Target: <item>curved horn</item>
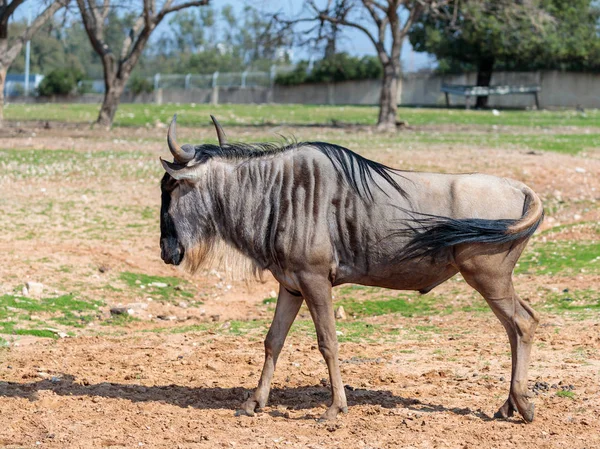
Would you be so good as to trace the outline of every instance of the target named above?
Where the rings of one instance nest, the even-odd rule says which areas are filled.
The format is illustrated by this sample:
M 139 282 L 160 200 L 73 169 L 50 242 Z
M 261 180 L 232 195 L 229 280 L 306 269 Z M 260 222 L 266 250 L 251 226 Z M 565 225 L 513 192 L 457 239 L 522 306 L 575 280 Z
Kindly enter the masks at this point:
M 225 133 L 223 129 L 217 120 L 213 115 L 210 115 L 215 127 L 220 147 L 226 144 L 227 144 L 227 139 Z
M 169 126 L 167 136 L 167 142 L 170 150 L 176 162 L 182 163 L 186 163 L 192 160 L 195 155 L 195 151 L 191 145 L 184 145 L 184 147 L 179 146 L 176 141 L 176 121 L 177 115 L 175 114 L 170 125 Z

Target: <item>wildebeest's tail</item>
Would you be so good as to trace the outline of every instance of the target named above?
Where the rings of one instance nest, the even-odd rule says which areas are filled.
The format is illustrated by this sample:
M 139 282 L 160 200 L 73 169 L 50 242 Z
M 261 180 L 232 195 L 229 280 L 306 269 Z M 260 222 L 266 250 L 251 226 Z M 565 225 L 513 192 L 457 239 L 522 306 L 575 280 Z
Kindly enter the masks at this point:
M 541 200 L 529 187 L 523 186 L 522 190 L 525 195 L 523 215 L 520 219 L 499 219 L 495 220 L 474 218 L 456 219 L 440 216 L 409 212 L 410 218 L 403 222 L 403 228 L 393 234 L 409 237 L 409 242 L 399 256 L 400 261 L 417 258 L 432 256 L 447 248 L 466 243 L 478 243 L 501 244 L 522 240 L 531 237 L 542 221 L 544 214 Z

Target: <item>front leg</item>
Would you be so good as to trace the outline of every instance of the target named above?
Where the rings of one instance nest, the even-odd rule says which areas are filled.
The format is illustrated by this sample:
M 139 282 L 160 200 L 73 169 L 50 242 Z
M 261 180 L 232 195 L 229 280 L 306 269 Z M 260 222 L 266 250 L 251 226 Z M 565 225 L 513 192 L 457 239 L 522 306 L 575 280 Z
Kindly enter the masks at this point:
M 325 360 L 328 368 L 332 393 L 332 404 L 319 420 L 334 420 L 339 412 L 347 413 L 347 402 L 340 371 L 338 356 L 338 344 L 335 326 L 335 320 L 331 293 L 332 287 L 328 278 L 315 275 L 304 277 L 301 281 L 300 286 L 315 325 L 319 349 Z
M 303 297 L 292 296 L 284 287 L 280 285 L 274 318 L 265 340 L 265 360 L 258 386 L 251 397 L 246 400 L 242 406 L 242 412 L 252 417 L 256 409 L 261 408 L 265 406 L 269 395 L 271 382 L 279 354 L 284 344 L 286 337 L 293 322 L 303 302 Z

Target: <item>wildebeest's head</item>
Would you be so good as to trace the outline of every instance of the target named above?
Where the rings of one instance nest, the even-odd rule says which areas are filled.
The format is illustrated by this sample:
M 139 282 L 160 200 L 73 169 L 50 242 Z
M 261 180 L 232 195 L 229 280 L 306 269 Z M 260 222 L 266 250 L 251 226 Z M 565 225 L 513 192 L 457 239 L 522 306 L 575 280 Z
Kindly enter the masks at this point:
M 210 217 L 204 216 L 198 206 L 202 204 L 201 192 L 195 187 L 198 179 L 198 170 L 203 162 L 196 159 L 196 148 L 191 145 L 180 146 L 176 140 L 176 115 L 168 128 L 167 140 L 169 148 L 174 158 L 174 163 L 161 160 L 166 172 L 161 182 L 161 209 L 160 218 L 161 234 L 160 243 L 162 260 L 168 264 L 179 265 L 186 258 L 191 269 L 198 268 L 209 251 L 213 236 L 210 229 Z M 221 127 L 215 118 L 211 116 L 216 128 L 220 147 L 226 143 L 225 135 Z

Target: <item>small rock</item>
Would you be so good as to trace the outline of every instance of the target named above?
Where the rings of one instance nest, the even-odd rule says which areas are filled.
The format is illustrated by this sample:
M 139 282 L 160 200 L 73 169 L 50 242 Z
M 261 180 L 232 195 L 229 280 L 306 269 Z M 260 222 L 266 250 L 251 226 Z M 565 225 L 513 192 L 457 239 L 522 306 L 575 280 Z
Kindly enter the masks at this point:
M 576 167 L 575 170 L 575 172 L 580 173 L 584 173 L 587 171 L 584 168 L 580 167 Z
M 186 308 L 188 307 L 188 303 L 184 301 L 179 302 L 178 306 L 182 308 Z
M 28 296 L 39 296 L 43 293 L 44 285 L 40 283 L 30 281 L 26 283 L 26 287 L 28 292 Z
M 276 292 L 273 289 L 271 292 L 270 290 L 269 297 L 272 298 L 276 298 L 278 296 Z
M 66 333 L 57 329 L 51 328 L 44 328 L 43 330 L 51 332 L 58 336 L 60 338 L 66 338 L 70 336 Z
M 128 309 L 124 307 L 111 307 L 110 310 L 111 315 L 123 315 L 128 314 Z
M 178 317 L 170 315 L 169 316 L 165 315 L 157 315 L 157 319 L 167 321 L 176 321 Z
M 494 109 L 493 108 L 492 113 L 494 116 L 498 116 L 500 115 L 500 111 L 496 109 Z
M 335 318 L 341 320 L 345 320 L 347 317 L 344 309 L 343 306 L 339 306 L 335 311 Z
M 160 282 L 154 282 L 150 284 L 149 285 L 149 286 L 159 288 L 164 288 L 168 287 L 168 284 Z
M 211 320 L 214 322 L 218 322 L 220 319 L 220 315 L 216 314 L 212 315 L 210 315 Z
M 105 273 L 109 271 L 109 267 L 108 267 L 104 265 L 100 265 L 102 266 L 99 266 L 98 271 L 101 273 Z
M 146 303 L 132 303 L 128 304 L 128 309 L 131 310 L 144 310 L 148 308 L 148 304 Z

